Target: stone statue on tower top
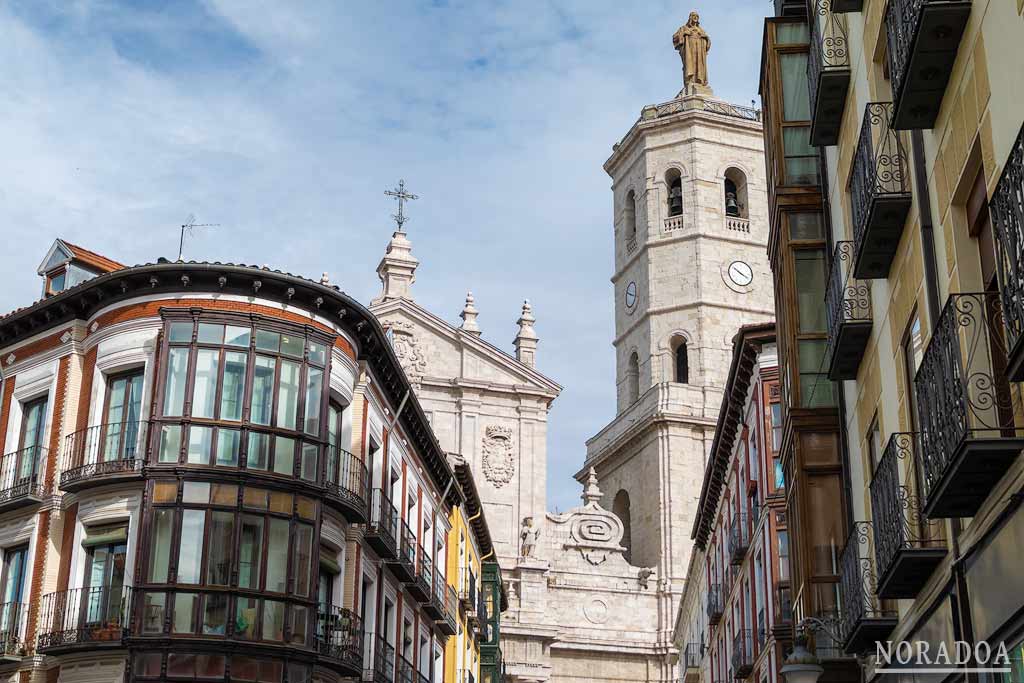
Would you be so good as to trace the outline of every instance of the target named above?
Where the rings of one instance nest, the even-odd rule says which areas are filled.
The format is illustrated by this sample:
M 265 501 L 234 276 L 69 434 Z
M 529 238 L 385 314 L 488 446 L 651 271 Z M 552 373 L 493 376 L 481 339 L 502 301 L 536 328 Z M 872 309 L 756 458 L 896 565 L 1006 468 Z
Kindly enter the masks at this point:
M 711 42 L 708 35 L 700 25 L 699 13 L 692 11 L 686 24 L 678 29 L 673 36 L 673 45 L 679 53 L 683 63 L 684 73 L 684 84 L 685 94 L 711 94 L 711 90 L 708 84 L 707 55 L 710 50 Z

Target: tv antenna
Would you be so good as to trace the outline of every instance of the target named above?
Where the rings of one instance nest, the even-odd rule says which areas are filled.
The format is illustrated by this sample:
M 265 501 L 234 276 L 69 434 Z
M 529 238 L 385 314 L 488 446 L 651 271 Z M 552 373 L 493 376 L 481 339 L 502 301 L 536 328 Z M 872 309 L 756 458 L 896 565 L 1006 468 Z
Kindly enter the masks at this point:
M 208 223 L 206 224 L 199 224 L 195 222 L 195 215 L 190 213 L 183 224 L 179 227 L 181 228 L 179 246 L 179 252 L 177 260 L 179 262 L 183 262 L 183 246 L 186 233 L 193 236 L 195 228 L 216 227 L 221 224 Z

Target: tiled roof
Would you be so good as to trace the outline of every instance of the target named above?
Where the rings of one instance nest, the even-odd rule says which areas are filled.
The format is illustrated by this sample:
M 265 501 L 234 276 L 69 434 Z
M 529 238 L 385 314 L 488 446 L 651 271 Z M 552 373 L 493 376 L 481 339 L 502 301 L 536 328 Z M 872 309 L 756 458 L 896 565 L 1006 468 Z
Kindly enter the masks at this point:
M 123 269 L 127 266 L 80 246 L 71 243 L 62 239 L 60 240 L 73 254 L 75 259 L 79 260 L 99 270 L 104 273 Z

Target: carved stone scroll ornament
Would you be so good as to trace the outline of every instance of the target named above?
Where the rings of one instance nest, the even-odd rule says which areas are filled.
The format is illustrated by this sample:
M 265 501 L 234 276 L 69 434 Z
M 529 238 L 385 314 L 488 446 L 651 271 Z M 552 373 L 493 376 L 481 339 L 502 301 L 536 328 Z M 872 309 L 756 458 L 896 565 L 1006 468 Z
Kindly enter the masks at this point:
M 569 522 L 569 542 L 563 545 L 567 549 L 577 549 L 588 563 L 596 566 L 604 563 L 613 554 L 621 554 L 626 550 L 620 545 L 624 532 L 624 526 L 618 516 L 600 506 L 599 501 L 602 495 L 597 480 L 596 472 L 591 467 L 587 485 L 582 495 L 584 505 L 562 515 L 548 515 L 560 523 Z
M 499 489 L 511 481 L 515 472 L 515 462 L 512 438 L 513 434 L 511 427 L 492 425 L 485 428 L 482 448 L 483 452 L 482 463 L 484 474 L 487 480 Z
M 383 325 L 390 330 L 393 348 L 400 363 L 414 389 L 420 389 L 422 379 L 426 372 L 427 366 L 426 356 L 418 338 L 414 333 L 414 329 L 411 323 L 404 321 L 386 321 Z

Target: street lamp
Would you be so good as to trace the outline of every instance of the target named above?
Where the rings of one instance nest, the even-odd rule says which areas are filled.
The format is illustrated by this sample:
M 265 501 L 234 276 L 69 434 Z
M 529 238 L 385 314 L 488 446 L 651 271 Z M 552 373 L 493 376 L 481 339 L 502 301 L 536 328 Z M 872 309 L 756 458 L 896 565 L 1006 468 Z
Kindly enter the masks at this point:
M 809 617 L 800 621 L 796 627 L 795 647 L 782 666 L 781 671 L 786 683 L 816 683 L 824 671 L 817 656 L 806 648 L 807 632 L 823 632 L 834 640 L 839 640 L 822 620 L 814 617 Z

